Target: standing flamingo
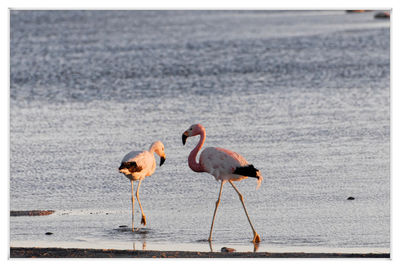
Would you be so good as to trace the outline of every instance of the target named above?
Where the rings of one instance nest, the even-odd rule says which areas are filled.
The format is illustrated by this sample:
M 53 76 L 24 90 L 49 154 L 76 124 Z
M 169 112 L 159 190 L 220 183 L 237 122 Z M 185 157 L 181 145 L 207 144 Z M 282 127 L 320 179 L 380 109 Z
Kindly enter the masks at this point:
M 226 149 L 214 147 L 205 148 L 200 155 L 199 163 L 196 162 L 196 157 L 199 151 L 205 142 L 206 134 L 205 128 L 200 124 L 194 124 L 182 134 L 182 139 L 183 145 L 185 145 L 187 138 L 193 136 L 200 135 L 200 139 L 199 142 L 189 155 L 188 160 L 189 167 L 196 172 L 206 172 L 214 176 L 216 180 L 222 181 L 221 182 L 218 199 L 217 199 L 209 236 L 208 241 L 212 241 L 212 232 L 217 210 L 220 200 L 223 186 L 226 181 L 230 183 L 237 193 L 243 206 L 246 215 L 254 235 L 253 243 L 259 243 L 261 239 L 255 230 L 252 224 L 243 200 L 243 197 L 237 188 L 233 183 L 233 181 L 239 181 L 247 178 L 248 177 L 254 177 L 258 179 L 257 190 L 263 179 L 261 172 L 248 163 L 241 155 Z
M 132 197 L 132 231 L 134 231 L 134 204 L 133 189 L 134 191 L 133 181 L 139 181 L 136 192 L 136 196 L 141 210 L 142 216 L 141 222 L 145 227 L 146 223 L 146 217 L 143 211 L 141 203 L 139 197 L 139 190 L 142 180 L 147 176 L 151 176 L 155 172 L 156 166 L 156 161 L 154 156 L 154 152 L 160 156 L 160 166 L 164 163 L 166 158 L 163 143 L 160 141 L 156 141 L 150 146 L 149 151 L 132 151 L 125 155 L 122 160 L 119 168 L 119 172 L 124 174 L 131 181 Z

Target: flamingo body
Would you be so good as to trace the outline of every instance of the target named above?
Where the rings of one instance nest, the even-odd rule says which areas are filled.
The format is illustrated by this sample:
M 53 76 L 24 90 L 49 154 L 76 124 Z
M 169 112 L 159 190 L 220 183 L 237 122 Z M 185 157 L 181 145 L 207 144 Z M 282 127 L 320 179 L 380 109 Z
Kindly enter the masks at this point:
M 238 194 L 241 202 L 254 235 L 253 242 L 256 243 L 260 242 L 260 237 L 255 230 L 251 222 L 244 203 L 242 195 L 232 181 L 239 181 L 250 177 L 254 177 L 258 179 L 257 188 L 259 187 L 263 178 L 260 171 L 246 161 L 246 159 L 237 153 L 229 150 L 217 147 L 209 147 L 204 149 L 200 155 L 199 162 L 196 161 L 196 157 L 205 142 L 206 132 L 204 127 L 200 124 L 194 124 L 182 134 L 182 141 L 185 146 L 187 138 L 193 136 L 200 135 L 200 139 L 199 142 L 189 155 L 188 160 L 189 167 L 196 172 L 206 172 L 212 175 L 216 180 L 221 181 L 221 184 L 218 198 L 216 204 L 210 231 L 209 240 L 211 242 L 213 227 L 218 206 L 219 206 L 222 189 L 225 182 L 229 182 Z
M 214 176 L 216 180 L 230 180 L 237 181 L 248 178 L 247 177 L 239 174 L 233 174 L 237 167 L 241 167 L 249 165 L 245 158 L 238 154 L 232 151 L 226 149 L 215 147 L 207 147 L 201 152 L 199 161 L 204 171 Z
M 125 175 L 128 179 L 136 181 L 141 180 L 148 176 L 150 176 L 155 172 L 156 166 L 156 161 L 154 155 L 155 154 L 148 151 L 132 151 L 124 156 L 123 160 L 121 161 L 121 165 L 119 171 Z
M 136 192 L 136 196 L 141 210 L 142 216 L 141 222 L 145 227 L 146 223 L 146 217 L 143 211 L 139 197 L 139 190 L 141 183 L 141 181 L 145 179 L 145 177 L 150 176 L 155 172 L 156 166 L 156 161 L 154 156 L 154 152 L 160 156 L 160 166 L 164 163 L 165 159 L 165 155 L 164 146 L 161 141 L 153 142 L 148 151 L 132 151 L 125 155 L 122 160 L 119 168 L 119 172 L 124 174 L 131 181 L 132 197 L 132 231 L 134 231 L 134 210 L 133 181 L 139 181 Z

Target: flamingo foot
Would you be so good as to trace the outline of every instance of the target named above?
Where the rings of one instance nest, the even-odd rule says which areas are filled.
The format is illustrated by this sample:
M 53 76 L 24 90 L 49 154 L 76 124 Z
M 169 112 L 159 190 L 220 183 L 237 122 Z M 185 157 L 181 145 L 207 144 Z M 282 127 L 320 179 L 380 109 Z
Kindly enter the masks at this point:
M 141 224 L 143 224 L 145 227 L 147 222 L 146 220 L 146 216 L 144 215 L 142 215 Z
M 252 242 L 255 243 L 259 243 L 261 240 L 259 235 L 255 232 L 254 237 Z

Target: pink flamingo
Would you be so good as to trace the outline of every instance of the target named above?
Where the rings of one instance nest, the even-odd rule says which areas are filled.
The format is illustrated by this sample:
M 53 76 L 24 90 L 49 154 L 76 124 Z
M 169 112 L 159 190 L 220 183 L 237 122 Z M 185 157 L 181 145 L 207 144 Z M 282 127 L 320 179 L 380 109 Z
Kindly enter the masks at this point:
M 142 181 L 145 177 L 150 176 L 155 172 L 156 166 L 156 161 L 154 156 L 154 152 L 160 156 L 160 167 L 165 161 L 166 157 L 163 143 L 160 141 L 156 141 L 150 146 L 149 151 L 132 151 L 125 155 L 122 160 L 119 168 L 119 172 L 124 174 L 131 181 L 132 199 L 132 231 L 134 231 L 134 199 L 133 194 L 134 188 L 133 181 L 139 181 L 136 192 L 136 196 L 141 210 L 142 216 L 141 222 L 145 227 L 146 223 L 146 217 L 143 211 L 141 203 L 139 197 L 139 189 Z
M 214 147 L 205 148 L 200 155 L 199 163 L 196 162 L 196 157 L 199 151 L 205 142 L 206 134 L 205 128 L 200 124 L 194 124 L 182 134 L 182 139 L 183 145 L 185 145 L 187 138 L 193 136 L 200 135 L 200 140 L 196 147 L 191 152 L 189 155 L 188 160 L 189 167 L 196 172 L 206 172 L 214 176 L 216 180 L 222 181 L 221 182 L 218 199 L 217 199 L 212 222 L 208 241 L 212 241 L 212 231 L 218 206 L 220 202 L 221 194 L 224 183 L 228 181 L 238 194 L 248 220 L 254 235 L 253 243 L 259 243 L 261 239 L 255 230 L 251 221 L 244 203 L 242 195 L 232 181 L 239 181 L 247 178 L 248 177 L 254 177 L 258 179 L 257 188 L 259 187 L 263 178 L 260 171 L 255 168 L 246 161 L 244 157 L 236 153 L 226 149 Z

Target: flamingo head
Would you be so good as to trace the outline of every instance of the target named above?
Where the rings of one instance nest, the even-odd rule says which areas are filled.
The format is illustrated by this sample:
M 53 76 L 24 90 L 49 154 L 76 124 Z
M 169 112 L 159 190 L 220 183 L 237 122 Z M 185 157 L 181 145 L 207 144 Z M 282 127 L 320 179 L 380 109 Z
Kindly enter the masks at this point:
M 205 131 L 204 127 L 200 124 L 194 124 L 188 128 L 182 135 L 182 139 L 183 145 L 185 145 L 187 138 L 190 137 L 202 134 L 203 133 L 204 135 Z
M 160 166 L 165 162 L 166 158 L 166 156 L 164 146 L 162 142 L 160 141 L 156 141 L 151 145 L 150 150 L 151 152 L 155 152 L 156 154 L 160 156 Z

